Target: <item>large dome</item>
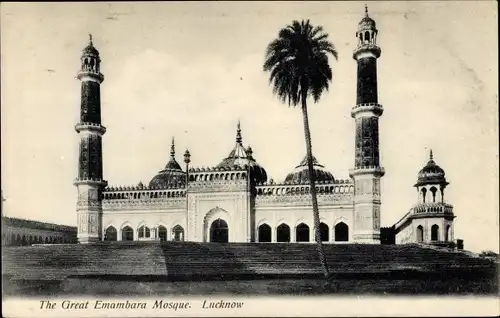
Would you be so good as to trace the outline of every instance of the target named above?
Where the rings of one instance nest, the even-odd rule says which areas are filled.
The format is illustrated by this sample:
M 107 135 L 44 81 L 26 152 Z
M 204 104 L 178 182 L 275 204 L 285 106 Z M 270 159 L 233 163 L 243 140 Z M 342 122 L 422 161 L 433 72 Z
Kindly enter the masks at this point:
M 163 170 L 159 171 L 157 175 L 153 177 L 149 184 L 149 188 L 166 188 L 182 186 L 186 185 L 186 174 L 178 163 L 175 158 L 175 149 L 174 140 L 172 140 L 172 143 L 170 155 L 170 159 Z
M 285 184 L 306 184 L 310 183 L 309 173 L 308 168 L 307 160 L 307 156 L 305 156 L 301 163 L 290 173 L 286 176 L 285 180 Z M 335 181 L 334 177 L 331 173 L 324 169 L 324 166 L 320 164 L 313 155 L 313 169 L 315 177 L 315 181 L 320 182 L 333 182 Z
M 230 153 L 216 168 L 231 169 L 237 168 L 242 169 L 249 169 L 251 177 L 256 184 L 267 182 L 267 174 L 264 168 L 257 163 L 253 156 L 253 151 L 251 147 L 245 148 L 242 143 L 240 124 L 238 123 L 236 140 L 236 144 Z
M 428 184 L 441 184 L 446 183 L 445 172 L 441 167 L 437 165 L 433 159 L 433 154 L 431 149 L 430 156 L 429 160 L 425 166 L 418 172 L 417 182 L 416 186 Z

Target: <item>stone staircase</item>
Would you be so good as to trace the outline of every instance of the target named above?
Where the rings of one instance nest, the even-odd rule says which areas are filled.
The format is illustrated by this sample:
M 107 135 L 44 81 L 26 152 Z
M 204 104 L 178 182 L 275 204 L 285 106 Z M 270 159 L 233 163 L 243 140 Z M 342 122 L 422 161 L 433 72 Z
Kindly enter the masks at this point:
M 69 277 L 98 277 L 110 279 L 174 280 L 253 279 L 275 277 L 309 277 L 322 275 L 315 244 L 279 243 L 232 243 L 156 242 L 104 242 L 87 245 L 47 245 L 16 247 L 4 247 L 3 252 L 2 275 L 11 279 L 36 280 L 63 280 Z M 483 275 L 495 275 L 498 262 L 456 251 L 443 249 L 437 250 L 415 245 L 384 245 L 340 244 L 338 245 L 324 245 L 329 269 L 339 278 L 346 276 L 360 278 L 406 272 L 428 275 L 474 274 Z

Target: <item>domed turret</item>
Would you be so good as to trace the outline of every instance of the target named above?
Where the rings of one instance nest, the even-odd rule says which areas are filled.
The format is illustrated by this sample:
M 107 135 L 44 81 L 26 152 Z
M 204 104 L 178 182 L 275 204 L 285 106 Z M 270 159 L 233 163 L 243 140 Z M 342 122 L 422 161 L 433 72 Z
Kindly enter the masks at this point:
M 368 12 L 368 8 L 365 4 L 365 15 L 359 23 L 358 25 L 358 29 L 361 31 L 362 30 L 376 30 L 376 25 L 375 21 L 371 18 L 369 17 Z
M 89 36 L 89 44 L 83 49 L 82 54 L 84 56 L 88 56 L 97 57 L 99 56 L 99 52 L 93 45 L 92 39 L 92 35 L 90 33 Z
M 238 122 L 236 138 L 236 145 L 230 153 L 216 168 L 230 169 L 235 168 L 244 169 L 248 168 L 250 172 L 250 176 L 255 183 L 265 183 L 267 180 L 267 174 L 264 168 L 259 165 L 256 161 L 253 156 L 253 151 L 251 147 L 245 148 L 242 143 L 241 131 L 240 127 L 240 123 Z
M 150 181 L 149 186 L 151 188 L 165 188 L 173 186 L 181 186 L 186 184 L 186 174 L 178 163 L 175 158 L 175 148 L 174 139 L 172 139 L 172 142 L 170 155 L 170 159 L 163 170 L 162 170 Z
M 306 155 L 299 165 L 295 168 L 293 172 L 289 173 L 286 177 L 284 182 L 287 184 L 308 184 L 310 181 L 307 161 L 307 157 Z M 313 155 L 313 169 L 315 177 L 315 181 L 320 182 L 334 182 L 334 176 L 324 168 L 324 166 L 320 164 Z
M 445 176 L 445 171 L 441 167 L 437 165 L 433 159 L 433 153 L 430 149 L 430 155 L 429 160 L 425 166 L 420 170 L 418 174 L 416 186 L 424 185 L 429 184 L 447 184 Z

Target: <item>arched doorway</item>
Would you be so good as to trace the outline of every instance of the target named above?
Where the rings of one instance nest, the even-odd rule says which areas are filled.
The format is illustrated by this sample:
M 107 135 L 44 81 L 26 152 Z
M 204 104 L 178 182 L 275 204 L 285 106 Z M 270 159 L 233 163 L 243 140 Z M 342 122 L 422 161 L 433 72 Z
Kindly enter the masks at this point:
M 309 237 L 310 233 L 309 226 L 304 223 L 300 223 L 296 228 L 296 242 L 309 242 Z
M 435 224 L 431 227 L 431 241 L 438 241 L 439 239 L 439 226 Z
M 159 226 L 158 229 L 158 236 L 161 241 L 167 241 L 167 229 L 163 226 Z
M 138 237 L 139 239 L 144 238 L 150 238 L 150 228 L 144 225 L 138 229 Z
M 133 229 L 129 226 L 126 226 L 126 227 L 122 229 L 122 241 L 133 241 L 134 239 L 134 233 Z
M 211 226 L 210 227 L 210 242 L 224 243 L 228 242 L 228 237 L 229 231 L 227 222 L 222 219 L 219 218 L 212 222 Z
M 422 225 L 419 225 L 416 230 L 417 238 L 417 242 L 423 242 L 423 229 Z
M 184 241 L 184 230 L 182 226 L 178 225 L 175 225 L 172 231 L 173 237 L 173 241 Z M 226 227 L 227 229 L 227 225 L 226 223 Z M 227 243 L 227 240 L 226 241 Z
M 258 242 L 271 242 L 271 227 L 267 224 L 263 224 L 258 227 Z
M 445 237 L 445 241 L 449 241 L 451 236 L 451 230 L 450 232 L 451 227 L 452 226 L 448 225 L 446 227 Z
M 107 241 L 117 241 L 117 230 L 113 226 L 109 226 L 106 230 L 104 240 Z
M 287 224 L 283 223 L 277 227 L 277 242 L 290 242 L 290 228 Z
M 349 232 L 348 225 L 343 222 L 339 222 L 335 227 L 335 241 L 338 242 L 347 242 L 349 237 Z
M 329 240 L 329 229 L 328 225 L 324 223 L 320 223 L 320 237 L 322 242 L 328 242 Z

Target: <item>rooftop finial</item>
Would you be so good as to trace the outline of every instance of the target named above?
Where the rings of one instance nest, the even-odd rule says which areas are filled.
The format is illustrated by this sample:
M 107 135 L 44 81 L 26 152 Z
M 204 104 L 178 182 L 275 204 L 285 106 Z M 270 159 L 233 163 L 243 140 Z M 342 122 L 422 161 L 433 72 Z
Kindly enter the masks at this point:
M 236 141 L 237 143 L 241 143 L 242 141 L 241 131 L 240 124 L 240 120 L 238 120 L 237 129 Z
M 172 137 L 172 141 L 170 154 L 172 158 L 175 157 L 175 146 L 174 137 Z
M 93 45 L 92 39 L 92 35 L 93 34 L 89 33 L 89 41 L 90 45 Z
M 367 18 L 368 16 L 368 7 L 366 3 L 365 5 L 365 14 Z
M 430 151 L 430 160 L 433 160 L 433 152 L 431 148 Z

